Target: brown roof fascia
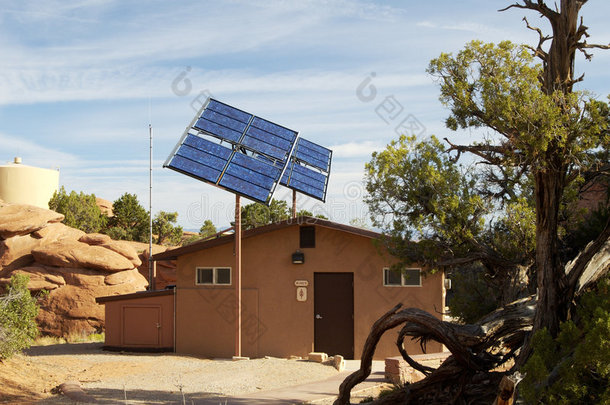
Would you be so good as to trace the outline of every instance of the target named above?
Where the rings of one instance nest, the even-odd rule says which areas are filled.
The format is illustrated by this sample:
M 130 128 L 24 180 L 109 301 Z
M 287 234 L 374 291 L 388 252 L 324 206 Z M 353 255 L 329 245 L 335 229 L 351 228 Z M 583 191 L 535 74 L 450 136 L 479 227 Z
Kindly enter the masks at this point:
M 96 300 L 97 303 L 103 303 L 111 301 L 117 301 L 127 299 L 132 299 L 153 297 L 157 296 L 174 295 L 174 288 L 169 288 L 164 290 L 146 291 L 137 292 L 128 294 L 97 297 Z
M 368 230 L 338 223 L 323 219 L 306 216 L 302 216 L 297 218 L 292 218 L 279 222 L 251 229 L 243 232 L 242 237 L 243 239 L 295 225 L 315 225 L 337 230 L 373 239 L 381 238 L 381 234 Z M 210 248 L 234 241 L 234 235 L 228 235 L 193 243 L 186 246 L 165 251 L 152 256 L 153 261 L 162 260 L 175 260 L 179 256 Z

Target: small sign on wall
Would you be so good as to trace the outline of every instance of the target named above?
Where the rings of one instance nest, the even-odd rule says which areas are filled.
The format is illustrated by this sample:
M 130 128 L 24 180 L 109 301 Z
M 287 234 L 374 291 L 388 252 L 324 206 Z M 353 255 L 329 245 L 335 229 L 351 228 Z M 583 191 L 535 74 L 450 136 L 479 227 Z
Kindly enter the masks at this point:
M 294 283 L 296 287 L 307 287 L 309 284 L 308 280 L 295 280 L 295 283 Z
M 297 301 L 302 302 L 308 301 L 307 300 L 307 287 L 297 287 L 296 291 L 296 295 Z

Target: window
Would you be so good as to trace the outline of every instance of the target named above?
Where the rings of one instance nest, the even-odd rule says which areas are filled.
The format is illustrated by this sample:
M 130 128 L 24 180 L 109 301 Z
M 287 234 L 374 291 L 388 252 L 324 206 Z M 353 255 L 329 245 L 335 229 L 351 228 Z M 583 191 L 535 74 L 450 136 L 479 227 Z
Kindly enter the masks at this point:
M 315 226 L 300 226 L 300 248 L 315 248 Z
M 196 268 L 196 285 L 231 285 L 231 268 L 213 268 Z
M 421 269 L 417 268 L 409 268 L 401 270 L 396 269 L 384 268 L 384 277 L 383 281 L 385 286 L 421 286 Z

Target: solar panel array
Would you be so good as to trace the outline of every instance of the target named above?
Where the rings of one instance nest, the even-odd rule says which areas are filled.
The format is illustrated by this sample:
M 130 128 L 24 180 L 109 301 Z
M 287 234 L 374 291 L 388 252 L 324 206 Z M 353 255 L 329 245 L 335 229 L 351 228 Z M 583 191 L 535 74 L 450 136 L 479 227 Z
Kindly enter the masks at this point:
M 213 99 L 208 99 L 185 132 L 163 166 L 233 192 L 259 202 L 268 204 L 278 183 L 321 200 L 325 201 L 332 152 L 328 149 L 299 137 L 297 132 Z
M 281 126 L 213 99 L 209 99 L 199 112 L 164 165 L 164 166 L 244 196 L 253 200 L 268 204 L 275 189 L 286 167 L 298 136 L 297 132 Z
M 332 156 L 332 151 L 328 149 L 303 138 L 299 138 L 287 169 L 284 174 L 281 180 L 281 184 L 302 193 L 323 201 L 325 201 Z

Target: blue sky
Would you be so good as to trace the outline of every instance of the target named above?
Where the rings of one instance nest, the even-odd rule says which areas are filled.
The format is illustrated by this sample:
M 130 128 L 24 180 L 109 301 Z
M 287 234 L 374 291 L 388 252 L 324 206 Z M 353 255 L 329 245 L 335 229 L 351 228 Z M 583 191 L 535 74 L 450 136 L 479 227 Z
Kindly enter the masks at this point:
M 339 222 L 368 217 L 363 201 L 362 173 L 372 151 L 381 149 L 402 131 L 451 138 L 458 142 L 469 142 L 477 134 L 451 132 L 443 127 L 447 111 L 438 100 L 438 85 L 424 72 L 430 60 L 443 52 L 455 52 L 473 38 L 495 43 L 506 38 L 514 42 L 535 44 L 538 36 L 525 28 L 522 16 L 527 16 L 532 24 L 544 24 L 534 13 L 514 9 L 502 13 L 496 12 L 510 1 L 327 1 L 137 1 L 101 0 L 55 1 L 1 0 L 0 5 L 0 163 L 7 162 L 20 155 L 26 165 L 60 168 L 60 184 L 71 190 L 84 191 L 113 201 L 125 192 L 136 193 L 144 206 L 148 206 L 148 124 L 151 119 L 154 130 L 154 182 L 153 211 L 178 211 L 180 225 L 195 230 L 209 217 L 218 226 L 226 226 L 232 218 L 234 199 L 232 194 L 160 167 L 208 93 L 222 101 L 299 131 L 300 135 L 334 150 L 333 167 L 326 204 L 299 195 L 299 207 L 322 213 Z M 596 51 L 592 63 L 578 56 L 576 73 L 586 73 L 584 86 L 602 99 L 610 93 L 610 51 Z M 591 0 L 581 12 L 590 29 L 591 42 L 610 43 L 610 2 Z M 279 186 L 274 197 L 289 200 L 291 192 Z M 369 77 L 368 81 L 358 96 L 357 89 Z M 383 110 L 395 106 L 391 117 Z

